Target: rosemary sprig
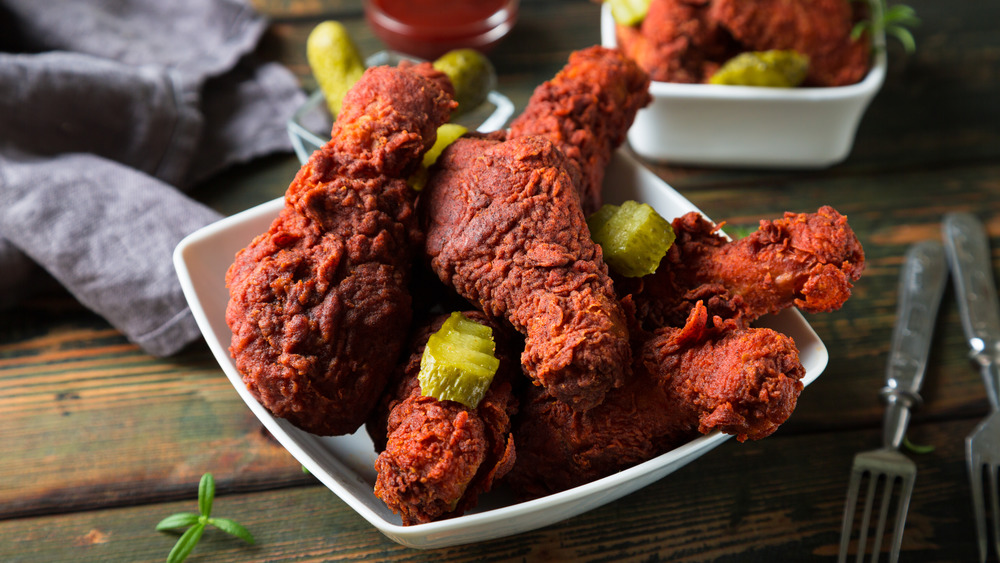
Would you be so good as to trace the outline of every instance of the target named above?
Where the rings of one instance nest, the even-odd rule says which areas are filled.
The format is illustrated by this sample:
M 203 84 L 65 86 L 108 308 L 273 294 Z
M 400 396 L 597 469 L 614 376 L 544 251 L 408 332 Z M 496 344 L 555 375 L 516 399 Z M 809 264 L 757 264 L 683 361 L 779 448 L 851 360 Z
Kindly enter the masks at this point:
M 255 540 L 246 528 L 232 519 L 210 517 L 215 493 L 215 486 L 214 479 L 211 473 L 205 473 L 201 478 L 198 491 L 198 501 L 199 513 L 186 512 L 174 514 L 163 519 L 156 527 L 157 531 L 175 530 L 181 528 L 187 527 L 170 552 L 167 558 L 167 563 L 181 563 L 187 558 L 199 541 L 208 525 L 214 526 L 225 532 L 240 538 L 252 545 Z
M 866 30 L 870 30 L 874 35 L 881 32 L 894 37 L 902 44 L 907 53 L 911 53 L 915 51 L 916 46 L 914 37 L 908 28 L 917 26 L 920 22 L 913 8 L 907 5 L 899 4 L 889 7 L 885 4 L 885 0 L 879 0 L 881 4 L 881 18 L 859 21 L 853 28 L 851 34 L 852 39 L 857 40 Z M 866 0 L 854 0 L 858 1 L 868 1 Z

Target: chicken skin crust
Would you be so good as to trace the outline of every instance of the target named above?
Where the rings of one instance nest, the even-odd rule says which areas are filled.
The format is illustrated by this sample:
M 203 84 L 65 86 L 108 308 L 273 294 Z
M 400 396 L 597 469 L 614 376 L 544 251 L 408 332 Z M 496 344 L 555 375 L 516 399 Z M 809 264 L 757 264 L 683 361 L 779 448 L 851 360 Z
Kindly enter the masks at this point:
M 850 37 L 854 23 L 863 17 L 864 4 L 847 0 L 652 0 L 646 17 L 638 27 L 616 24 L 616 34 L 621 48 L 657 81 L 684 83 L 705 83 L 729 59 L 743 51 L 794 50 L 809 57 L 809 69 L 803 86 L 841 86 L 859 82 L 868 71 L 870 63 L 870 41 L 866 34 L 857 39 Z
M 530 389 L 515 423 L 516 463 L 506 480 L 520 497 L 532 498 L 565 490 L 612 474 L 652 458 L 716 428 L 741 440 L 766 438 L 791 415 L 801 391 L 804 371 L 792 339 L 767 328 L 708 327 L 706 309 L 698 303 L 684 328 L 667 327 L 636 337 L 634 376 L 621 388 L 610 391 L 602 404 L 586 412 L 574 412 L 539 389 Z
M 608 390 L 622 384 L 629 372 L 630 356 L 627 326 L 599 247 L 591 239 L 564 154 L 547 137 L 530 136 L 499 142 L 488 139 L 462 138 L 446 149 L 421 198 L 421 213 L 426 229 L 426 251 L 432 267 L 441 280 L 493 318 L 504 318 L 525 335 L 525 348 L 521 358 L 525 373 L 555 397 L 579 411 L 598 405 Z
M 717 232 L 719 227 L 694 211 L 676 219 L 672 223 L 676 239 L 655 273 L 636 281 L 623 279 L 617 286 L 620 294 L 631 294 L 636 306 L 637 315 L 647 329 L 663 326 L 681 326 L 696 302 L 705 301 L 710 318 L 717 317 L 734 320 L 746 327 L 758 317 L 795 306 L 807 313 L 828 312 L 839 309 L 850 296 L 853 282 L 860 278 L 866 263 L 863 248 L 844 216 L 829 206 L 823 206 L 815 213 L 785 213 L 783 217 L 772 221 L 761 219 L 759 230 L 744 238 L 732 242 Z
M 315 152 L 298 173 L 285 194 L 285 205 L 269 228 L 238 253 L 226 276 L 230 297 L 225 318 L 233 334 L 230 351 L 248 389 L 271 413 L 319 436 L 353 433 L 365 420 L 384 387 L 406 337 L 412 313 L 407 285 L 411 260 L 421 240 L 415 210 L 415 196 L 404 180 L 435 140 L 437 127 L 448 119 L 456 103 L 440 84 L 448 81 L 428 64 L 403 68 L 376 67 L 368 70 L 343 100 L 342 111 L 333 126 L 331 142 Z
M 650 81 L 646 72 L 619 50 L 594 46 L 572 53 L 565 67 L 550 80 L 537 87 L 523 112 L 512 122 L 508 139 L 541 134 L 554 142 L 573 163 L 574 180 L 577 184 L 584 213 L 588 215 L 600 208 L 604 173 L 614 150 L 622 144 L 638 110 L 652 101 L 648 90 Z
M 493 328 L 496 355 L 500 365 L 486 394 L 474 409 L 455 401 L 442 401 L 422 394 L 418 376 L 422 355 L 428 337 L 440 328 L 447 316 L 441 316 L 419 331 L 413 339 L 410 356 L 398 367 L 398 375 L 366 426 L 379 454 L 374 466 L 378 473 L 374 492 L 388 507 L 401 516 L 404 525 L 418 524 L 462 515 L 476 505 L 480 495 L 491 490 L 494 482 L 504 476 L 513 466 L 515 455 L 510 419 L 516 413 L 517 403 L 512 390 L 512 381 L 522 376 L 506 330 L 477 311 L 464 313 L 465 317 Z

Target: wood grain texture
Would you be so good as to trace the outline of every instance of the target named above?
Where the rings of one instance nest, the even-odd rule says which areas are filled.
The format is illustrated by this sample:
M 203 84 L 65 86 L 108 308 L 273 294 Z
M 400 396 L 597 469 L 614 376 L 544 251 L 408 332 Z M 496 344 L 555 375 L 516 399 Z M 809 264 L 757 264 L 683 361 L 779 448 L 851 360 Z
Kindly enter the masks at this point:
M 850 463 L 853 453 L 878 446 L 882 409 L 878 400 L 895 316 L 897 280 L 904 252 L 912 242 L 938 237 L 942 214 L 970 210 L 986 223 L 992 243 L 994 274 L 1000 279 L 1000 48 L 999 4 L 969 0 L 948 3 L 911 1 L 923 23 L 914 30 L 919 50 L 908 56 L 893 42 L 885 85 L 864 116 L 853 150 L 845 163 L 823 170 L 712 169 L 645 163 L 729 231 L 745 230 L 784 211 L 809 211 L 827 203 L 848 216 L 866 251 L 867 269 L 842 310 L 806 317 L 830 350 L 831 360 L 823 375 L 803 393 L 793 417 L 772 437 L 757 443 L 727 443 L 671 476 L 626 498 L 559 524 L 502 540 L 431 551 L 414 551 L 390 542 L 311 476 L 260 427 L 202 343 L 168 359 L 151 358 L 64 292 L 41 282 L 37 295 L 0 314 L 0 561 L 163 561 L 176 537 L 152 530 L 159 519 L 173 512 L 193 510 L 198 477 L 211 470 L 219 485 L 216 515 L 237 518 L 259 538 L 255 547 L 219 533 L 207 533 L 189 561 L 333 561 L 366 559 L 396 561 L 771 561 L 834 560 Z M 936 447 L 931 454 L 913 456 L 920 469 L 903 546 L 905 561 L 968 561 L 974 559 L 971 505 L 961 442 L 988 408 L 978 371 L 970 365 L 952 289 L 942 302 L 923 393 L 927 402 L 914 413 L 911 440 Z M 499 88 L 522 110 L 535 87 L 561 69 L 571 51 L 599 42 L 598 3 L 585 0 L 522 0 L 519 25 L 490 56 L 499 72 Z M 305 60 L 305 40 L 314 25 L 326 19 L 343 20 L 365 54 L 384 48 L 364 23 L 360 0 L 252 0 L 272 20 L 257 55 L 289 66 L 307 91 L 316 87 Z M 195 189 L 191 195 L 227 215 L 281 195 L 300 165 L 292 155 L 278 155 L 231 168 Z

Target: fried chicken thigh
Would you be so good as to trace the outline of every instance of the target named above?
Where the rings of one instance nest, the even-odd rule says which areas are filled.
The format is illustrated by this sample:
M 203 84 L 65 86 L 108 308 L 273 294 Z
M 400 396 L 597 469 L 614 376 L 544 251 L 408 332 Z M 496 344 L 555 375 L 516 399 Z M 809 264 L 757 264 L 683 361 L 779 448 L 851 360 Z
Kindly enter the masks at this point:
M 489 139 L 461 138 L 446 149 L 421 198 L 420 206 L 426 229 L 426 251 L 432 267 L 440 279 L 493 318 L 505 318 L 526 337 L 525 348 L 521 358 L 525 372 L 558 399 L 581 411 L 597 405 L 609 389 L 621 385 L 628 373 L 630 358 L 627 327 L 598 244 L 592 242 L 564 154 L 546 137 L 530 136 L 499 142 Z
M 648 75 L 633 61 L 618 50 L 594 46 L 572 53 L 567 64 L 555 77 L 536 88 L 523 113 L 512 122 L 508 139 L 540 134 L 553 141 L 572 162 L 574 179 L 577 183 L 584 212 L 588 215 L 600 208 L 604 171 L 614 151 L 624 140 L 637 112 L 651 101 Z
M 786 336 L 767 328 L 709 327 L 706 307 L 698 303 L 683 328 L 667 327 L 637 336 L 633 377 L 621 388 L 610 391 L 602 404 L 586 412 L 574 412 L 539 389 L 531 389 L 515 422 L 516 463 L 506 480 L 520 496 L 535 497 L 571 488 L 611 474 L 650 459 L 716 428 L 741 440 L 766 438 L 791 415 L 801 390 L 804 372 L 794 343 Z
M 285 205 L 266 233 L 261 234 L 237 255 L 225 278 L 230 294 L 226 317 L 233 334 L 230 350 L 249 390 L 270 412 L 320 436 L 352 433 L 363 423 L 383 390 L 409 328 L 411 300 L 407 287 L 409 265 L 421 239 L 414 210 L 415 196 L 404 180 L 435 140 L 437 127 L 446 121 L 456 104 L 441 83 L 450 86 L 445 77 L 427 64 L 396 69 L 385 67 L 370 68 L 345 97 L 329 143 L 314 153 L 296 176 L 286 193 Z
M 677 238 L 654 274 L 642 278 L 639 282 L 623 280 L 617 287 L 619 293 L 632 295 L 636 305 L 637 315 L 648 329 L 664 326 L 679 326 L 684 323 L 695 302 L 704 301 L 709 311 L 709 318 L 717 316 L 738 321 L 744 327 L 761 316 L 794 306 L 808 313 L 827 312 L 839 309 L 850 295 L 853 282 L 861 276 L 865 262 L 863 249 L 846 218 L 830 206 L 823 206 L 815 213 L 785 213 L 783 218 L 772 221 L 762 220 L 758 231 L 742 239 L 731 242 L 717 232 L 719 227 L 694 211 L 676 219 L 671 223 Z
M 400 515 L 405 526 L 461 515 L 476 505 L 479 495 L 490 490 L 494 481 L 505 476 L 514 463 L 514 446 L 509 421 L 516 411 L 517 403 L 512 391 L 512 381 L 521 376 L 517 358 L 503 327 L 488 320 L 481 312 L 466 312 L 465 317 L 492 327 L 496 348 L 495 353 L 500 365 L 491 385 L 475 409 L 454 401 L 442 401 L 422 395 L 418 375 L 424 347 L 429 336 L 439 328 L 447 316 L 440 317 L 418 332 L 413 341 L 409 358 L 399 368 L 399 375 L 366 427 L 380 453 L 375 464 L 378 475 L 374 491 L 392 510 Z

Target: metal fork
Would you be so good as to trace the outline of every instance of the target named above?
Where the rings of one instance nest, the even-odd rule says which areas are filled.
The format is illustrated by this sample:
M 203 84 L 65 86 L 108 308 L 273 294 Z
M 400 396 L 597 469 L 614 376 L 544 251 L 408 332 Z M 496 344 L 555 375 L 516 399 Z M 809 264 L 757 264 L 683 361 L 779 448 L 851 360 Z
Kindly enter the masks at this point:
M 997 362 L 1000 357 L 1000 309 L 993 280 L 988 238 L 982 225 L 974 216 L 966 213 L 947 214 L 943 224 L 943 231 L 947 253 L 954 277 L 963 329 L 970 344 L 972 358 L 979 366 L 983 377 L 992 411 L 966 439 L 966 455 L 973 499 L 980 561 L 985 563 L 987 556 L 987 531 L 986 502 L 983 487 L 984 471 L 988 482 L 994 549 L 1000 559 L 1000 495 L 998 491 L 998 468 L 1000 464 L 1000 373 Z
M 880 449 L 859 453 L 854 458 L 842 525 L 839 559 L 841 563 L 847 560 L 861 485 L 866 476 L 868 483 L 858 537 L 857 562 L 864 561 L 876 492 L 882 492 L 874 540 L 871 545 L 871 562 L 879 559 L 897 481 L 900 483 L 890 544 L 890 562 L 898 561 L 906 516 L 916 476 L 916 465 L 899 451 L 910 419 L 910 410 L 922 402 L 919 392 L 925 371 L 935 319 L 947 278 L 947 270 L 942 245 L 934 240 L 913 245 L 908 251 L 900 278 L 897 316 L 886 375 L 886 384 L 881 393 L 886 409 L 883 420 L 883 445 Z

